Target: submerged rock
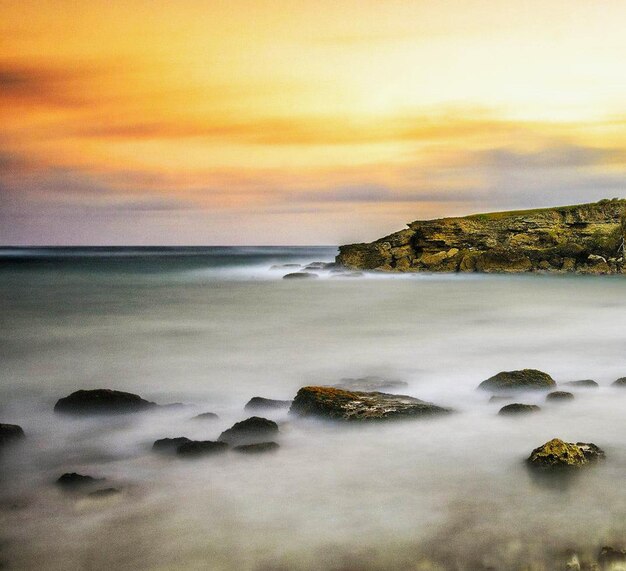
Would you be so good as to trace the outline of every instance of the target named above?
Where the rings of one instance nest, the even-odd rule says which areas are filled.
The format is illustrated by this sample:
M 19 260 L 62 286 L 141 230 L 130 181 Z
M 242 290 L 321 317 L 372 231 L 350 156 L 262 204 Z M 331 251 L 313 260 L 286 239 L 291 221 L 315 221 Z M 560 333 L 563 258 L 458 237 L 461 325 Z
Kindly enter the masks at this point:
M 58 400 L 54 408 L 55 412 L 60 413 L 81 415 L 98 414 L 105 414 L 128 413 L 144 411 L 157 406 L 155 403 L 145 400 L 138 395 L 121 391 L 106 389 L 96 389 L 94 390 L 80 390 Z
M 192 418 L 194 420 L 218 420 L 219 416 L 215 413 L 211 412 L 206 412 L 197 415 Z
M 351 391 L 364 391 L 369 392 L 390 390 L 407 387 L 408 383 L 397 380 L 386 380 L 380 377 L 374 376 L 367 376 L 360 378 L 343 378 L 340 383 L 333 385 L 336 388 Z
M 501 372 L 486 380 L 481 383 L 478 388 L 484 390 L 488 390 L 494 392 L 517 390 L 547 390 L 551 388 L 556 387 L 556 383 L 549 374 L 533 369 L 522 369 L 524 370 L 509 371 Z
M 182 444 L 176 449 L 176 453 L 181 456 L 186 456 L 190 457 L 210 455 L 222 453 L 226 451 L 228 447 L 228 444 L 224 442 L 214 441 L 189 441 Z
M 293 268 L 300 268 L 302 264 L 292 263 L 288 263 L 284 264 L 280 264 L 272 265 L 269 270 L 279 270 Z
M 25 438 L 24 430 L 18 425 L 0 423 L 0 447 L 1 447 L 7 444 L 13 443 Z
M 312 279 L 320 277 L 317 274 L 308 272 L 293 272 L 295 273 L 290 273 L 283 276 L 283 279 Z
M 589 379 L 584 380 L 571 381 L 564 383 L 565 385 L 577 387 L 590 388 L 598 388 L 599 384 L 595 381 L 590 379 Z
M 174 438 L 165 438 L 157 440 L 153 443 L 152 449 L 156 452 L 163 452 L 172 453 L 176 451 L 181 445 L 191 441 L 188 437 L 176 437 Z
M 279 400 L 271 399 L 260 397 L 252 397 L 245 406 L 243 410 L 269 409 L 280 409 L 289 408 L 292 401 L 284 400 Z
M 619 387 L 626 387 L 626 377 L 623 377 L 618 379 L 612 383 L 612 386 Z
M 590 443 L 568 443 L 556 438 L 533 450 L 527 461 L 528 465 L 534 468 L 545 470 L 576 469 L 596 462 L 605 456 L 604 452 L 594 444 Z
M 555 391 L 546 395 L 546 401 L 564 401 L 571 400 L 575 398 L 573 394 L 569 392 L 565 391 Z
M 524 414 L 536 412 L 540 411 L 540 407 L 536 405 L 522 404 L 518 403 L 514 403 L 505 406 L 501 408 L 498 414 L 501 415 L 511 415 Z
M 290 409 L 290 413 L 306 416 L 311 416 L 339 420 L 384 420 L 419 417 L 452 412 L 452 410 L 408 396 L 374 392 L 367 392 L 347 391 L 330 387 L 310 386 L 299 389 Z
M 264 442 L 252 444 L 242 445 L 237 446 L 233 448 L 233 450 L 241 453 L 252 454 L 264 453 L 276 451 L 279 447 L 278 443 L 271 441 L 269 442 Z
M 261 443 L 276 435 L 279 431 L 278 426 L 275 422 L 261 417 L 253 416 L 243 421 L 236 423 L 230 428 L 225 431 L 219 436 L 218 440 L 222 442 L 226 442 L 232 445 L 240 445 Z
M 103 480 L 102 478 L 98 479 L 88 475 L 84 475 L 76 473 L 65 473 L 57 479 L 56 484 L 67 489 L 74 489 L 94 484 Z

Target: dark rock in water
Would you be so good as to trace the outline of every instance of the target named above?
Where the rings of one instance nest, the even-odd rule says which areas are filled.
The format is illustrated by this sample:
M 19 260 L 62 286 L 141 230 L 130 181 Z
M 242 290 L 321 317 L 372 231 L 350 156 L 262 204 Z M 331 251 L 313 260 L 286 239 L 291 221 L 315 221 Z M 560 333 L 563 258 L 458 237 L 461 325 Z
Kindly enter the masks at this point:
M 180 445 L 176 451 L 178 455 L 191 457 L 217 454 L 225 452 L 228 448 L 228 444 L 224 442 L 210 441 L 190 441 Z
M 314 273 L 304 272 L 293 272 L 295 273 L 290 273 L 283 276 L 283 279 L 312 279 L 320 277 L 318 275 Z
M 279 447 L 278 443 L 271 441 L 245 445 L 240 445 L 233 448 L 233 450 L 241 453 L 252 454 L 264 453 L 276 451 Z
M 524 414 L 536 412 L 540 411 L 540 407 L 536 405 L 523 404 L 517 403 L 513 403 L 505 406 L 501 408 L 498 414 L 501 415 L 511 415 Z
M 160 452 L 174 453 L 181 445 L 192 441 L 188 438 L 184 437 L 176 437 L 174 438 L 165 438 L 157 440 L 153 443 L 152 451 Z
M 563 384 L 576 387 L 591 388 L 598 388 L 599 384 L 595 381 L 593 380 L 587 379 L 585 380 L 570 381 Z
M 556 386 L 556 382 L 547 373 L 532 369 L 519 370 L 506 372 L 501 372 L 494 376 L 482 382 L 477 388 L 494 392 L 517 390 L 547 390 Z
M 302 264 L 292 263 L 285 263 L 287 264 L 282 264 L 272 265 L 269 270 L 279 270 L 291 268 L 300 268 Z
M 619 387 L 626 387 L 626 377 L 624 377 L 618 379 L 612 383 L 612 386 Z
M 157 406 L 156 404 L 148 401 L 135 394 L 119 391 L 107 389 L 97 389 L 93 390 L 80 390 L 58 400 L 54 408 L 54 412 L 79 415 L 129 413 L 144 411 Z
M 360 378 L 343 378 L 340 383 L 333 385 L 336 388 L 349 391 L 363 391 L 367 392 L 382 391 L 387 391 L 407 387 L 408 383 L 397 380 L 386 380 L 380 377 L 372 376 L 368 376 Z
M 220 435 L 218 440 L 233 445 L 251 444 L 260 443 L 267 441 L 268 437 L 273 437 L 279 432 L 277 423 L 261 417 L 254 416 L 235 424 Z
M 216 414 L 211 412 L 207 412 L 196 415 L 191 419 L 198 420 L 218 420 L 219 418 L 220 417 Z
M 73 489 L 82 487 L 94 484 L 103 480 L 104 479 L 98 479 L 91 476 L 78 474 L 79 473 L 64 473 L 56 482 L 58 485 L 67 489 Z
M 103 498 L 112 496 L 120 494 L 121 492 L 119 489 L 110 487 L 111 488 L 106 488 L 94 491 L 87 494 L 91 497 L 98 498 Z
M 564 401 L 571 400 L 575 398 L 573 394 L 569 392 L 565 391 L 555 391 L 550 393 L 546 397 L 546 401 Z
M 554 439 L 533 450 L 527 461 L 528 465 L 534 468 L 545 470 L 577 469 L 596 462 L 604 458 L 605 454 L 601 449 L 594 444 L 588 443 L 567 443 L 559 439 Z
M 354 421 L 379 420 L 385 420 L 420 417 L 452 412 L 451 410 L 408 396 L 374 392 L 367 392 L 347 391 L 330 387 L 310 386 L 299 389 L 290 409 L 290 413 L 306 416 L 315 416 L 328 419 Z
M 244 407 L 245 410 L 268 409 L 280 409 L 289 408 L 292 401 L 270 399 L 261 397 L 253 397 Z
M 619 570 L 626 568 L 626 550 L 619 550 L 609 546 L 602 547 L 598 556 L 598 563 L 605 569 L 613 569 L 614 564 L 620 565 Z
M 331 262 L 330 263 L 322 262 L 311 262 L 305 266 L 306 271 L 307 270 L 311 270 L 330 269 L 334 267 L 335 267 L 335 263 Z
M 0 423 L 0 447 L 20 440 L 24 438 L 25 436 L 23 429 L 18 425 L 8 424 L 4 424 Z
M 494 395 L 490 397 L 489 402 L 491 403 L 496 402 L 500 402 L 504 401 L 511 400 L 514 398 L 512 395 Z

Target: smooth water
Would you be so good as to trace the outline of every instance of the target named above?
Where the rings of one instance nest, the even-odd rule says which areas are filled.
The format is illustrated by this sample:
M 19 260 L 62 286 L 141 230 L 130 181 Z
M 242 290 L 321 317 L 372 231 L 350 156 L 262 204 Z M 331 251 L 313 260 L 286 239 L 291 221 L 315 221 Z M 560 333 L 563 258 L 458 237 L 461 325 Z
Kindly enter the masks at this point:
M 589 559 L 605 544 L 626 548 L 626 541 L 626 391 L 609 386 L 616 378 L 626 376 L 626 279 L 591 277 L 421 275 L 391 278 L 280 280 L 288 270 L 269 270 L 270 265 L 333 259 L 335 249 L 223 249 L 141 251 L 0 251 L 0 421 L 22 425 L 28 439 L 0 457 L 0 560 L 7 568 L 61 570 L 214 569 L 218 570 L 521 569 L 562 569 L 570 548 Z M 152 441 L 169 435 L 214 440 L 222 430 L 249 416 L 242 407 L 254 395 L 288 400 L 306 384 L 330 384 L 367 374 L 408 381 L 403 392 L 458 410 L 445 418 L 370 425 L 346 426 L 291 418 L 285 411 L 263 414 L 280 422 L 279 452 L 265 456 L 224 455 L 192 461 L 152 454 Z M 545 404 L 543 395 L 524 395 L 515 400 L 542 405 L 541 413 L 519 418 L 498 417 L 499 406 L 474 387 L 495 372 L 519 368 L 539 368 L 560 381 L 592 378 L 600 383 L 600 389 L 573 389 L 577 399 L 568 404 Z M 532 449 L 554 437 L 596 443 L 606 451 L 607 460 L 563 487 L 545 486 L 531 478 L 522 462 Z M 78 388 L 125 389 L 160 403 L 184 402 L 190 405 L 135 415 L 83 420 L 54 416 L 53 402 Z M 99 499 L 63 493 L 53 483 L 60 474 L 74 471 L 103 477 L 122 494 Z M 202 411 L 217 412 L 217 422 L 189 420 Z

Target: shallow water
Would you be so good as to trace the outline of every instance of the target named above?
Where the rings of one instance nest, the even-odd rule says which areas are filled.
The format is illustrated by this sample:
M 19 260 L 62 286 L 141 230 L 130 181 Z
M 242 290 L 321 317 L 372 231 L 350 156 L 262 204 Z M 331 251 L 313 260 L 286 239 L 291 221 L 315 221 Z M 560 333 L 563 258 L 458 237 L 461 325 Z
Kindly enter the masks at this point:
M 162 258 L 95 256 L 25 259 L 19 252 L 4 255 L 0 271 L 0 421 L 21 424 L 29 437 L 24 444 L 3 453 L 0 498 L 0 560 L 10 569 L 210 569 L 222 570 L 345 569 L 561 569 L 571 548 L 590 559 L 604 543 L 626 548 L 626 445 L 626 391 L 609 387 L 613 380 L 626 375 L 626 281 L 619 278 L 562 277 L 442 276 L 284 281 L 271 264 L 332 259 L 333 249 L 256 250 L 237 260 L 238 251 L 208 252 Z M 249 416 L 242 407 L 254 395 L 290 400 L 304 384 L 334 384 L 342 378 L 366 375 L 405 380 L 410 385 L 401 392 L 455 408 L 458 413 L 444 418 L 362 426 L 342 426 L 290 418 L 285 411 L 263 413 L 281 423 L 280 450 L 273 455 L 249 457 L 233 453 L 191 462 L 151 453 L 152 441 L 169 435 L 212 440 L 233 423 Z M 542 405 L 541 413 L 517 418 L 498 417 L 499 406 L 474 387 L 495 372 L 520 368 L 539 368 L 560 381 L 593 378 L 601 384 L 600 389 L 566 388 L 577 395 L 571 404 L 545 404 L 543 395 L 524 395 L 515 400 Z M 563 487 L 548 487 L 532 479 L 522 463 L 531 450 L 553 437 L 598 443 L 606 452 L 608 460 Z M 128 390 L 160 403 L 182 402 L 190 405 L 130 416 L 77 420 L 53 415 L 54 401 L 76 389 L 98 387 Z M 123 493 L 102 500 L 63 493 L 52 484 L 59 475 L 70 470 L 104 477 Z M 208 410 L 220 414 L 217 422 L 190 421 L 191 416 Z

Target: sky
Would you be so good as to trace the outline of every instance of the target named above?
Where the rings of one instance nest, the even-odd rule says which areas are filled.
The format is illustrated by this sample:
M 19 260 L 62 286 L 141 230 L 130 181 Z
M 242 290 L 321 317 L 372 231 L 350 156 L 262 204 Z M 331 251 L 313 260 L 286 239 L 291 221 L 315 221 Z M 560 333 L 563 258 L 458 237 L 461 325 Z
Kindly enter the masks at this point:
M 411 220 L 498 210 L 570 204 L 626 196 L 626 3 L 622 0 L 315 0 L 0 0 L 0 243 L 5 245 L 156 244 L 170 245 L 337 244 L 371 240 L 400 229 Z

